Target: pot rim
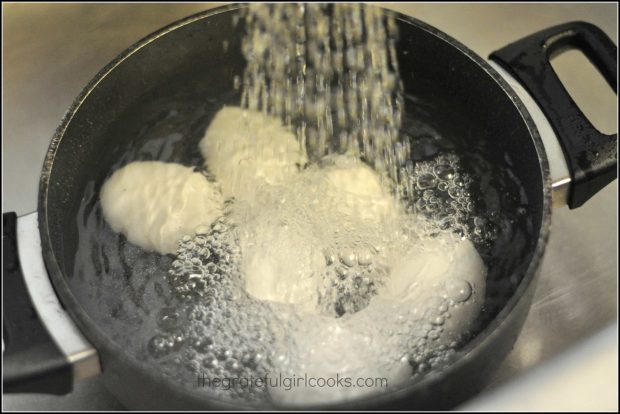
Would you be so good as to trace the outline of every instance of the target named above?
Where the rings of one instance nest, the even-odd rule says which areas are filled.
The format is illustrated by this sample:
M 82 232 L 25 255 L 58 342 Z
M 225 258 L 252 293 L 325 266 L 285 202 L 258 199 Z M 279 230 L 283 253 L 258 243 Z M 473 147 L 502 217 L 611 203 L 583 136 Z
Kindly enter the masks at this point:
M 521 300 L 525 292 L 534 279 L 541 262 L 548 239 L 551 220 L 551 180 L 548 162 L 543 143 L 534 121 L 516 93 L 501 76 L 480 56 L 447 34 L 415 18 L 394 11 L 383 9 L 387 13 L 391 13 L 400 21 L 413 25 L 449 44 L 470 59 L 498 84 L 515 106 L 528 129 L 538 157 L 542 177 L 543 201 L 540 230 L 536 241 L 536 245 L 525 274 L 514 293 L 501 310 L 489 324 L 459 351 L 459 358 L 438 372 L 431 373 L 416 382 L 400 387 L 393 391 L 334 403 L 303 406 L 304 409 L 312 409 L 365 407 L 388 402 L 396 397 L 402 397 L 418 389 L 422 389 L 450 374 L 476 356 L 476 350 L 485 342 L 492 341 L 500 327 L 511 312 Z M 248 6 L 232 4 L 211 9 L 197 13 L 172 23 L 138 41 L 126 49 L 100 71 L 79 94 L 65 114 L 52 139 L 45 158 L 40 180 L 38 200 L 38 216 L 43 255 L 50 277 L 58 295 L 76 324 L 97 350 L 102 349 L 118 358 L 124 363 L 141 372 L 155 381 L 162 381 L 160 377 L 127 354 L 97 326 L 74 295 L 60 267 L 52 248 L 48 223 L 48 207 L 47 202 L 50 176 L 53 170 L 55 156 L 67 128 L 83 103 L 102 80 L 127 59 L 139 50 L 160 38 L 182 27 L 218 14 L 235 11 Z M 165 385 L 192 401 L 208 401 L 225 409 L 239 408 L 239 405 L 209 395 L 201 396 L 174 382 L 169 382 Z M 246 404 L 246 408 L 258 408 Z M 287 406 L 298 409 L 302 406 Z M 284 405 L 277 408 L 288 408 Z

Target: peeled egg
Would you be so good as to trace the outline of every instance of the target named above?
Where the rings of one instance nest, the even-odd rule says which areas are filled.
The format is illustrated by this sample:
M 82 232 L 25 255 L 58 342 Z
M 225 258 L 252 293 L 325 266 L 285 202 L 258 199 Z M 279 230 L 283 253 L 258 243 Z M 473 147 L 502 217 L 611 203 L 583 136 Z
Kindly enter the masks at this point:
M 281 185 L 299 172 L 299 167 L 308 162 L 305 153 L 295 135 L 283 126 L 280 120 L 257 111 L 228 106 L 219 111 L 209 125 L 203 138 L 199 144 L 199 148 L 206 162 L 206 166 L 221 184 L 223 195 L 227 198 L 232 197 L 249 201 L 253 200 L 258 188 L 265 185 Z
M 209 226 L 216 218 L 222 214 L 223 198 L 216 186 L 207 180 L 205 176 L 192 168 L 177 164 L 149 161 L 131 163 L 117 170 L 104 184 L 101 190 L 100 197 L 104 217 L 112 229 L 125 235 L 129 241 L 149 251 L 154 251 L 164 254 L 175 253 L 179 240 L 185 235 L 192 234 L 200 226 Z

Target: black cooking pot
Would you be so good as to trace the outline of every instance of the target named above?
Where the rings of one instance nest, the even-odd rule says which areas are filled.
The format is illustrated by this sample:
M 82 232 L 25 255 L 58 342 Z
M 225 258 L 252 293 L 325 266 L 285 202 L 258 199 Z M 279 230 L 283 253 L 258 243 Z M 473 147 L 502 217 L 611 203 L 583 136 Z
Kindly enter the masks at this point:
M 100 219 L 98 189 L 119 163 L 151 157 L 196 166 L 201 161 L 196 144 L 214 112 L 225 103 L 238 103 L 239 96 L 233 89 L 234 78 L 242 74 L 245 62 L 239 51 L 244 22 L 233 23 L 241 6 L 226 6 L 186 18 L 153 34 L 127 49 L 92 80 L 69 109 L 51 142 L 42 171 L 37 213 L 16 219 L 15 214 L 4 214 L 4 378 L 4 392 L 43 392 L 59 394 L 69 393 L 75 380 L 101 373 L 111 392 L 127 407 L 146 409 L 225 409 L 239 406 L 171 382 L 130 351 L 133 315 L 143 303 L 135 296 L 150 294 L 137 288 L 125 262 L 105 261 L 83 249 L 119 235 L 84 232 L 86 212 Z M 453 362 L 389 393 L 335 405 L 330 408 L 449 409 L 479 391 L 513 345 L 529 309 L 549 231 L 552 204 L 578 207 L 616 177 L 616 137 L 598 133 L 573 102 L 549 64 L 550 57 L 567 48 L 583 50 L 616 92 L 616 46 L 599 28 L 583 22 L 566 23 L 531 35 L 493 53 L 490 64 L 447 35 L 413 18 L 396 14 L 400 34 L 398 58 L 405 91 L 415 105 L 406 109 L 420 125 L 413 127 L 414 155 L 433 156 L 432 144 L 415 151 L 415 144 L 436 134 L 447 147 L 460 154 L 475 176 L 479 208 L 514 218 L 498 226 L 499 236 L 493 246 L 477 246 L 489 269 L 485 304 L 469 340 L 461 346 Z M 128 148 L 143 147 L 154 139 L 142 129 L 146 124 L 182 136 L 168 151 L 127 156 Z M 490 172 L 507 175 L 493 186 Z

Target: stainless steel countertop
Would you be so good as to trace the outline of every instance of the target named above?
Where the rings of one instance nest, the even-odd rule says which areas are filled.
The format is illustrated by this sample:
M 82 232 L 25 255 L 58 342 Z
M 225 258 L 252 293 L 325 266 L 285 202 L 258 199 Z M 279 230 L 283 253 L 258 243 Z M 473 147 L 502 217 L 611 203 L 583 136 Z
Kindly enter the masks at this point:
M 164 4 L 5 4 L 3 8 L 3 187 L 3 210 L 24 214 L 35 210 L 38 179 L 43 158 L 53 132 L 72 100 L 93 75 L 122 50 L 140 38 L 177 19 L 214 6 L 206 3 Z M 530 314 L 513 351 L 503 363 L 493 381 L 494 385 L 507 382 L 617 320 L 617 182 L 613 182 L 583 207 L 573 211 L 564 208 L 554 211 L 552 232 L 538 288 Z M 457 4 L 399 3 L 388 6 L 418 18 L 448 33 L 482 56 L 523 36 L 552 25 L 575 20 L 585 20 L 598 25 L 617 43 L 617 4 L 576 4 Z M 73 393 L 63 397 L 32 395 L 3 395 L 2 403 L 5 410 L 111 410 L 122 408 L 103 387 L 98 377 L 78 384 Z M 571 90 L 585 110 L 604 131 L 617 131 L 617 105 L 615 95 L 609 93 L 576 58 L 570 58 L 559 75 L 573 86 Z

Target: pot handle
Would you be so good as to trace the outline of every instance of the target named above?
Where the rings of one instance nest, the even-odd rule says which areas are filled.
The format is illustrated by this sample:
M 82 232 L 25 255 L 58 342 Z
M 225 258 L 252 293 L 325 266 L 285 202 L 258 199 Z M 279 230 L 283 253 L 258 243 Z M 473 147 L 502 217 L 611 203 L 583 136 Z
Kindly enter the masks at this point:
M 60 304 L 54 291 L 44 266 L 38 233 L 38 223 L 36 213 L 17 218 L 16 213 L 3 213 L 3 261 L 2 265 L 3 301 L 3 391 L 7 393 L 40 393 L 62 395 L 72 392 L 74 380 L 92 375 L 100 370 L 97 353 L 78 331 Z
M 581 50 L 600 72 L 617 95 L 617 49 L 612 40 L 599 28 L 587 22 L 571 22 L 549 28 L 530 35 L 492 53 L 489 57 L 505 69 L 524 86 L 540 107 L 559 139 L 571 176 L 571 188 L 567 203 L 571 209 L 579 207 L 617 177 L 617 134 L 607 135 L 597 130 L 582 112 L 566 90 L 549 62 L 553 56 L 570 49 Z

